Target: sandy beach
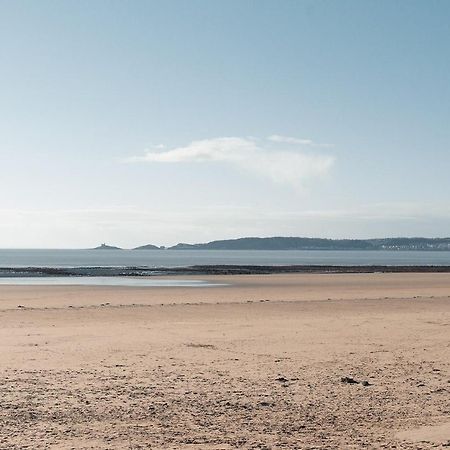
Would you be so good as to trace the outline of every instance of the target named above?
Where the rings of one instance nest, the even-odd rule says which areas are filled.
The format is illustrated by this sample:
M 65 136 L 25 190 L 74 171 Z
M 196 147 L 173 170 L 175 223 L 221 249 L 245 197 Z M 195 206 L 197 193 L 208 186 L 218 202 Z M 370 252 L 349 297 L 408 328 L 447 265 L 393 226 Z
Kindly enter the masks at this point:
M 0 286 L 0 449 L 268 449 L 377 448 L 416 449 L 441 448 L 450 445 L 450 273 L 424 274 L 287 274 L 263 276 L 205 276 L 196 278 L 222 284 L 214 287 L 158 287 L 148 288 L 57 286 Z

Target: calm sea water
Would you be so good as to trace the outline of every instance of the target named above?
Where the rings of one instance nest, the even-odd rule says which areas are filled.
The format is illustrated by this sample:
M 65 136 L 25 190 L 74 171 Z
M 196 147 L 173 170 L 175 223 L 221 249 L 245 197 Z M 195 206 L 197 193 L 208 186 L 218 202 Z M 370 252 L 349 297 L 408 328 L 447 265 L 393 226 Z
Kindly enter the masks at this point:
M 198 250 L 164 250 L 158 251 L 106 250 L 0 250 L 0 267 L 151 267 L 181 267 L 195 265 L 214 265 L 223 264 L 246 265 L 368 265 L 374 264 L 385 265 L 450 265 L 450 252 L 420 251 L 272 251 Z

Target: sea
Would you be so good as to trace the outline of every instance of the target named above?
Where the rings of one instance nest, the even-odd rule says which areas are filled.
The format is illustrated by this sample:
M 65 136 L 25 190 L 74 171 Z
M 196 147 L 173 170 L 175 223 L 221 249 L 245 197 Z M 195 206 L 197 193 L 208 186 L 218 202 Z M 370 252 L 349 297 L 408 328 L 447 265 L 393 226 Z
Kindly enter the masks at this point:
M 355 251 L 299 250 L 290 251 L 238 250 L 76 250 L 2 249 L 0 253 L 0 268 L 42 267 L 49 268 L 82 267 L 132 267 L 159 268 L 186 267 L 196 265 L 338 265 L 344 266 L 363 265 L 450 265 L 450 251 L 367 251 L 361 250 Z

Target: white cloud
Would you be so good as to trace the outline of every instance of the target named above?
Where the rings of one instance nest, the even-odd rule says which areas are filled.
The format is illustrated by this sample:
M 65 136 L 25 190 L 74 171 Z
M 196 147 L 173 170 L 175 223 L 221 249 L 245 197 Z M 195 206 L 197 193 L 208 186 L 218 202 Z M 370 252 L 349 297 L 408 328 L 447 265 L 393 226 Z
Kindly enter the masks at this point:
M 273 142 L 284 143 L 303 145 L 313 145 L 314 143 L 312 140 L 308 139 L 301 139 L 292 137 L 277 135 L 276 134 L 268 137 L 267 139 Z
M 301 145 L 301 146 L 322 147 L 331 147 L 331 145 L 327 144 L 323 144 L 317 143 L 310 139 L 304 139 L 274 134 L 274 135 L 269 136 L 267 139 L 272 142 L 288 144 Z
M 187 146 L 175 148 L 164 151 L 156 152 L 148 149 L 144 155 L 126 159 L 129 162 L 169 163 L 196 162 L 194 163 L 210 162 L 226 163 L 240 170 L 251 172 L 260 176 L 268 178 L 274 182 L 288 184 L 295 187 L 300 187 L 310 180 L 321 177 L 327 174 L 333 166 L 335 158 L 330 155 L 316 153 L 312 154 L 298 149 L 274 149 L 271 139 L 260 141 L 251 138 L 229 137 L 217 138 L 194 141 Z

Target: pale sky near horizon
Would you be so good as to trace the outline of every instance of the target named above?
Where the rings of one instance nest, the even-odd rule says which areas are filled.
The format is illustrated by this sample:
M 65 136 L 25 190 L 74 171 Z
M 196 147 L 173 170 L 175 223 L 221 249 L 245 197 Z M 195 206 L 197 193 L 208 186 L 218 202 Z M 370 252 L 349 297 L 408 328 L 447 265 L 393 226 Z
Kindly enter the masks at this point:
M 0 1 L 0 248 L 87 248 L 103 242 L 129 248 L 148 243 L 160 245 L 249 236 L 299 236 L 347 238 L 398 236 L 450 236 L 450 1 L 406 1 L 234 0 L 88 1 Z

